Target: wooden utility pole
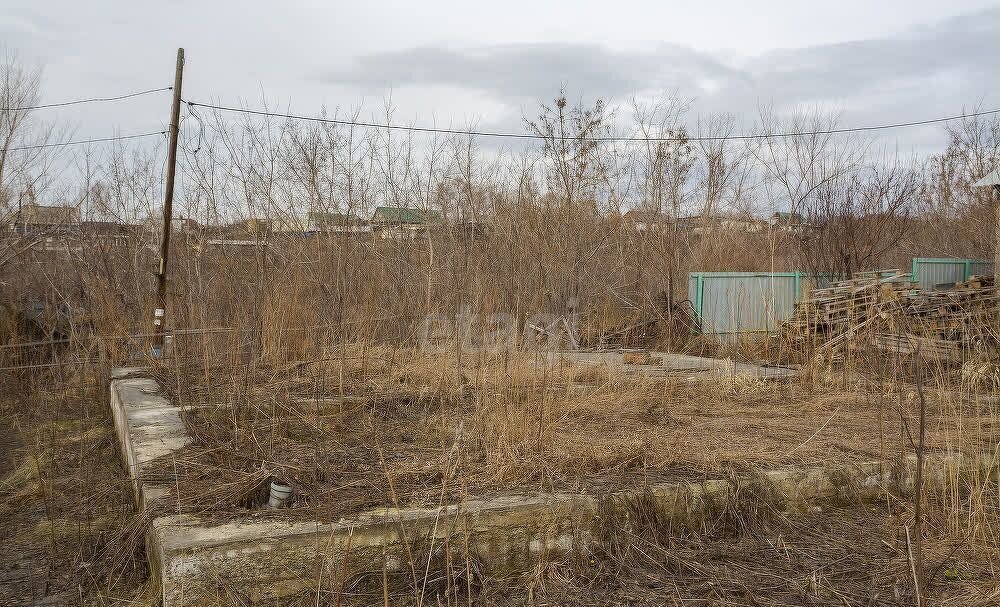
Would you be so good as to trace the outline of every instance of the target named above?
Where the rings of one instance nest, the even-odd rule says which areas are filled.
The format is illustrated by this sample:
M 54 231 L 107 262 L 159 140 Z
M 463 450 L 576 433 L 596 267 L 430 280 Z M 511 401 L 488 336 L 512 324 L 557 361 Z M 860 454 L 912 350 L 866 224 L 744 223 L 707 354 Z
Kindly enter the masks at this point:
M 172 213 L 179 127 L 179 119 L 184 59 L 184 49 L 179 47 L 177 51 L 173 97 L 169 126 L 167 169 L 163 215 L 162 237 L 160 251 L 160 260 L 157 277 L 156 308 L 154 312 L 154 330 L 153 357 L 160 357 L 163 353 L 165 322 L 167 272 L 172 221 Z

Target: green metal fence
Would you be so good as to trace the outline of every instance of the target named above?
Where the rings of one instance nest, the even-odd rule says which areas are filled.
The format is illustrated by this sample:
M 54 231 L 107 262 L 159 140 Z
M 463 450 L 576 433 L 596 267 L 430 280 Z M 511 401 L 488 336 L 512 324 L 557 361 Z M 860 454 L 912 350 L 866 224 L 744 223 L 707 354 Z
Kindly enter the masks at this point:
M 994 264 L 992 260 L 957 258 L 913 258 L 911 271 L 914 279 L 920 284 L 921 289 L 932 290 L 938 286 L 949 286 L 955 283 L 966 281 L 973 275 L 994 274 Z
M 804 292 L 822 282 L 830 282 L 828 277 L 817 277 L 801 272 L 691 272 L 689 276 L 688 293 L 704 334 L 735 334 L 774 331 L 781 322 L 792 316 L 795 303 L 800 300 Z

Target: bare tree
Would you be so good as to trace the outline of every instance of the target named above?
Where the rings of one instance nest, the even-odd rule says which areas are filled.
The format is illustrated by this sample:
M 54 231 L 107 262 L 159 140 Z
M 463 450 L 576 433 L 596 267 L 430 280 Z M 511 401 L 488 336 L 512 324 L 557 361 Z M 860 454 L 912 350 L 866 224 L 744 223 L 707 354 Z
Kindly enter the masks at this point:
M 907 231 L 920 189 L 920 174 L 910 166 L 897 162 L 892 162 L 868 167 L 823 183 L 811 196 L 803 201 L 800 207 L 806 223 L 797 227 L 799 231 L 799 254 L 805 268 L 815 274 L 831 272 L 847 277 L 858 271 L 880 266 L 888 253 L 897 248 Z
M 542 140 L 542 151 L 548 195 L 541 200 L 556 220 L 543 227 L 548 233 L 546 246 L 561 263 L 545 269 L 546 290 L 549 309 L 560 309 L 572 305 L 581 295 L 582 276 L 586 271 L 585 265 L 595 249 L 595 243 L 581 236 L 596 234 L 588 226 L 598 220 L 597 189 L 603 181 L 602 143 L 599 138 L 607 135 L 611 118 L 603 100 L 597 99 L 592 107 L 587 107 L 581 102 L 571 106 L 563 89 L 551 105 L 542 104 L 537 118 L 533 120 L 525 119 L 526 128 Z
M 760 137 L 748 149 L 756 159 L 764 174 L 763 185 L 772 204 L 784 205 L 790 213 L 799 213 L 803 204 L 822 186 L 854 171 L 860 164 L 864 151 L 860 142 L 848 136 L 837 137 L 829 132 L 838 125 L 837 117 L 818 110 L 800 112 L 787 117 L 781 117 L 770 107 L 761 107 L 760 112 Z M 801 133 L 801 135 L 774 137 L 775 133 Z
M 36 119 L 33 107 L 40 103 L 42 70 L 37 67 L 26 66 L 13 51 L 2 51 L 0 58 L 0 227 L 8 225 L 24 203 L 34 203 L 51 183 L 58 146 L 51 145 L 62 133 L 54 123 L 44 123 Z M 5 240 L 0 245 L 0 269 L 28 248 L 42 235 L 38 234 L 27 237 Z
M 747 191 L 750 185 L 752 176 L 752 164 L 748 162 L 749 152 L 745 146 L 735 145 L 731 139 L 735 126 L 735 117 L 730 114 L 717 114 L 698 120 L 700 159 L 702 166 L 699 190 L 703 196 L 703 215 L 707 218 L 712 216 L 723 208 L 744 215 L 751 215 L 751 210 L 746 203 Z
M 968 117 L 957 124 L 947 124 L 948 146 L 942 153 L 930 157 L 926 164 L 926 178 L 922 194 L 923 211 L 929 220 L 924 238 L 933 246 L 944 253 L 956 255 L 980 255 L 986 251 L 992 251 L 996 243 L 997 209 L 988 188 L 973 188 L 972 184 L 1000 165 L 1000 117 Z M 943 222 L 951 226 L 949 230 L 938 229 Z
M 688 194 L 688 183 L 695 160 L 694 147 L 681 120 L 688 107 L 688 102 L 675 95 L 668 95 L 650 102 L 632 99 L 632 115 L 639 137 L 643 140 L 636 151 L 634 169 L 640 208 L 655 217 L 656 229 L 644 231 L 640 240 L 640 259 L 652 252 L 664 260 L 665 276 L 658 276 L 657 281 L 663 288 L 652 295 L 664 310 L 668 323 L 673 327 L 673 310 L 675 301 L 680 299 L 678 286 L 681 281 L 681 261 L 684 244 L 679 222 Z M 637 264 L 637 285 L 643 282 L 643 264 Z
M 596 188 L 600 181 L 601 165 L 599 153 L 601 145 L 598 139 L 606 134 L 610 117 L 603 99 L 597 99 L 592 107 L 584 107 L 582 102 L 570 107 L 564 89 L 559 94 L 551 106 L 542 104 L 539 116 L 533 120 L 525 120 L 528 130 L 543 140 L 543 155 L 549 164 L 548 185 L 558 196 L 561 203 L 569 207 L 582 200 L 593 201 Z

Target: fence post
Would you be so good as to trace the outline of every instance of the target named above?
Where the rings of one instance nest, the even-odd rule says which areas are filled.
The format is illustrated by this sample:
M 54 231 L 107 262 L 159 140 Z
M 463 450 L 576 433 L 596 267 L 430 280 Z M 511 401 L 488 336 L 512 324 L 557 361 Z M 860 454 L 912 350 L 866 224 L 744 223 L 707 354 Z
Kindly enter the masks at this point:
M 703 276 L 700 272 L 697 276 L 696 299 L 696 311 L 700 325 L 703 321 L 702 304 L 703 306 L 703 289 L 704 285 L 703 280 Z

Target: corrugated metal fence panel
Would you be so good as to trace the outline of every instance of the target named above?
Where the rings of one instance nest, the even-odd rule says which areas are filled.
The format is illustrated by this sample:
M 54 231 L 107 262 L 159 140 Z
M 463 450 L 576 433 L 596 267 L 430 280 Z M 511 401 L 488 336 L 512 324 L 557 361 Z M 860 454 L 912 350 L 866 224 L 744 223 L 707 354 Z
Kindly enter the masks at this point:
M 713 334 L 730 334 L 746 332 L 772 331 L 792 314 L 801 289 L 803 276 L 792 273 L 692 273 L 689 282 L 689 298 L 700 313 L 702 332 Z
M 694 272 L 689 275 L 688 296 L 700 318 L 703 334 L 732 334 L 750 332 L 774 331 L 784 321 L 792 316 L 795 304 L 805 292 L 812 288 L 825 288 L 840 278 L 831 274 L 809 275 L 801 272 L 765 273 L 743 272 Z M 932 258 L 914 258 L 912 269 L 914 276 L 924 289 L 932 289 L 937 285 L 950 284 L 966 280 L 970 275 L 993 274 L 993 261 L 987 260 Z
M 970 276 L 977 275 L 994 275 L 994 262 L 990 260 L 970 260 Z
M 912 272 L 915 280 L 919 282 L 921 290 L 932 290 L 939 286 L 946 287 L 967 280 L 970 275 L 993 274 L 993 262 L 989 260 L 982 260 L 951 258 L 914 258 L 912 264 Z
M 939 262 L 935 263 L 919 262 L 917 265 L 918 270 L 916 275 L 922 289 L 931 290 L 940 285 L 949 285 L 965 280 L 966 265 L 963 260 L 954 262 Z

